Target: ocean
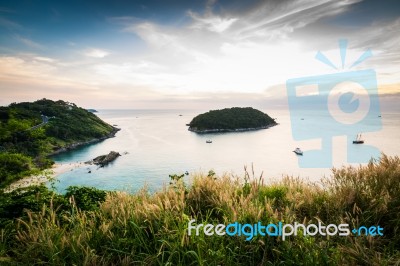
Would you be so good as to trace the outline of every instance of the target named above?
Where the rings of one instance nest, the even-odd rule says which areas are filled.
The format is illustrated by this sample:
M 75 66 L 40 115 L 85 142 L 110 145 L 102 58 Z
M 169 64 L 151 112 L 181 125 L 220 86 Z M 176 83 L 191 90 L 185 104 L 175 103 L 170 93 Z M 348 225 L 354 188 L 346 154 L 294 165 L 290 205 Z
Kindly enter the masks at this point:
M 324 177 L 329 178 L 332 172 L 331 167 L 319 168 L 301 168 L 298 163 L 299 157 L 292 151 L 297 147 L 301 147 L 307 157 L 307 150 L 319 145 L 314 141 L 297 142 L 293 139 L 289 112 L 285 110 L 261 110 L 277 120 L 279 125 L 266 129 L 254 131 L 226 133 L 200 134 L 188 131 L 186 125 L 195 116 L 207 110 L 100 110 L 95 114 L 105 121 L 122 129 L 114 137 L 95 144 L 85 146 L 53 157 L 56 162 L 61 163 L 85 162 L 111 151 L 118 151 L 122 156 L 102 169 L 91 164 L 59 175 L 54 185 L 58 192 L 64 192 L 68 186 L 77 185 L 90 186 L 107 190 L 120 190 L 132 193 L 144 187 L 154 191 L 169 183 L 169 175 L 187 173 L 191 175 L 200 173 L 207 174 L 211 169 L 218 175 L 227 174 L 233 177 L 243 177 L 245 166 L 251 176 L 254 169 L 254 177 L 263 176 L 265 183 L 277 181 L 287 175 L 318 183 Z M 381 113 L 382 129 L 375 132 L 364 133 L 363 137 L 368 144 L 376 147 L 387 155 L 398 155 L 400 151 L 400 113 Z M 348 138 L 338 136 L 333 139 L 333 167 L 348 165 L 346 158 Z M 310 110 L 309 116 L 301 119 L 317 128 L 329 127 L 326 117 Z M 353 145 L 349 147 L 357 154 L 365 155 L 365 145 Z M 211 139 L 213 143 L 206 143 L 206 139 Z M 364 123 L 376 123 L 373 120 Z

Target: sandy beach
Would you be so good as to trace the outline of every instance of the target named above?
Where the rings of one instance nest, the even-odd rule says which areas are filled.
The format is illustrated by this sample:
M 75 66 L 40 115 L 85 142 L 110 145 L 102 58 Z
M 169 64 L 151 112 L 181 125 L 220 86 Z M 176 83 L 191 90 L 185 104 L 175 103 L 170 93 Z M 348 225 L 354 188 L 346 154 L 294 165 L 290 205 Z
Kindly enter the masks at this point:
M 59 163 L 55 163 L 52 168 L 45 170 L 40 174 L 39 175 L 26 177 L 12 183 L 5 191 L 8 192 L 12 191 L 18 188 L 21 188 L 26 187 L 32 185 L 39 185 L 44 183 L 58 176 L 59 175 L 77 168 L 84 167 L 85 163 L 81 162 L 78 162 L 74 163 L 67 163 L 63 164 Z

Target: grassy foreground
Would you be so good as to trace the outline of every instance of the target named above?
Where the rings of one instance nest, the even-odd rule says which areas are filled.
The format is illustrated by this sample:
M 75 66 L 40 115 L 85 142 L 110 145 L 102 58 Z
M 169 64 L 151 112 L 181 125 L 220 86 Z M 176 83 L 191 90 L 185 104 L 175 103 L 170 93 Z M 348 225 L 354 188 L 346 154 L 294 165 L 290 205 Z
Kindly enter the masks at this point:
M 174 176 L 172 184 L 161 191 L 151 195 L 145 189 L 133 195 L 118 192 L 108 193 L 103 199 L 99 193 L 97 199 L 102 203 L 86 206 L 94 198 L 85 198 L 88 194 L 68 194 L 68 200 L 61 200 L 56 194 L 36 212 L 27 211 L 24 215 L 5 224 L 0 234 L 0 264 L 9 265 L 19 264 L 24 265 L 40 264 L 61 265 L 267 265 L 400 265 L 400 161 L 398 157 L 388 157 L 383 155 L 379 162 L 372 162 L 363 167 L 334 169 L 331 178 L 326 180 L 323 188 L 291 177 L 272 185 L 264 185 L 262 181 L 246 174 L 245 181 L 235 180 L 227 176 L 218 177 L 213 174 L 193 177 L 192 185 L 188 188 L 178 176 Z M 333 224 L 348 223 L 351 227 L 379 225 L 384 228 L 384 236 L 301 236 L 290 236 L 285 242 L 279 237 L 258 236 L 247 242 L 244 236 L 188 236 L 188 221 L 196 218 L 197 223 L 228 224 L 232 222 L 253 223 L 260 221 L 265 224 L 278 222 L 291 223 L 295 222 Z

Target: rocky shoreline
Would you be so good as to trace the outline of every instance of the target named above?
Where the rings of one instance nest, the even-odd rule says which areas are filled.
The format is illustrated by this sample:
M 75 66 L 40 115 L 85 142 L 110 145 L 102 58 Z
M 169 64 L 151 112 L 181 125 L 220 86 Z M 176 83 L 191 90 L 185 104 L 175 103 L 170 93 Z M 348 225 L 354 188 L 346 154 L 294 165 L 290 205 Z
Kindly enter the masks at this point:
M 31 185 L 39 185 L 45 183 L 50 179 L 55 177 L 67 171 L 71 171 L 77 168 L 82 167 L 85 165 L 82 161 L 77 163 L 70 163 L 64 164 L 56 163 L 49 169 L 44 170 L 44 172 L 37 176 L 28 176 L 24 178 L 17 180 L 9 185 L 6 191 L 10 192 L 18 188 L 27 187 Z M 106 139 L 114 137 L 117 132 L 121 130 L 120 128 L 113 127 L 113 131 L 103 137 L 94 139 L 84 142 L 79 142 L 68 145 L 49 154 L 46 156 L 50 156 L 71 150 L 81 146 L 99 142 Z M 104 158 L 106 159 L 100 163 L 101 167 L 114 160 L 121 154 L 112 152 L 111 157 Z M 118 156 L 115 155 L 118 154 Z
M 192 132 L 199 133 L 215 133 L 234 132 L 239 132 L 252 131 L 256 130 L 265 129 L 278 125 L 278 123 L 274 123 L 276 124 L 272 124 L 265 126 L 253 128 L 247 128 L 229 129 L 210 129 L 198 130 L 197 128 L 193 128 L 189 127 L 188 130 Z
M 79 142 L 73 143 L 61 148 L 56 150 L 49 154 L 47 155 L 50 156 L 51 156 L 68 151 L 75 149 L 81 146 L 82 146 L 99 142 L 109 138 L 115 137 L 115 134 L 122 129 L 114 127 L 113 126 L 113 130 L 109 134 L 105 136 L 100 138 L 96 138 L 88 141 L 83 142 Z

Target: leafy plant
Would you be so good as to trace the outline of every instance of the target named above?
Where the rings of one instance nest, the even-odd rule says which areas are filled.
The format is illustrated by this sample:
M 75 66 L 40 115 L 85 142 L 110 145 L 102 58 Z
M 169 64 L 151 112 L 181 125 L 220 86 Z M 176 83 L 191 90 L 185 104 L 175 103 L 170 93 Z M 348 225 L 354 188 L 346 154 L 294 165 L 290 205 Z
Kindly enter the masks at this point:
M 31 158 L 22 154 L 14 153 L 0 153 L 0 184 L 6 185 L 17 179 L 22 177 L 40 172 L 34 166 Z
M 107 195 L 105 191 L 90 187 L 69 186 L 66 191 L 65 197 L 70 200 L 80 209 L 86 211 L 95 210 L 99 207 L 101 203 L 105 201 Z
M 64 206 L 68 203 L 63 196 L 59 195 L 54 192 L 49 190 L 44 186 L 31 186 L 24 188 L 19 188 L 8 193 L 0 192 L 0 224 L 3 223 L 3 224 L 16 218 L 24 217 L 24 212 L 28 210 L 35 212 L 42 210 L 43 206 L 49 206 L 51 202 L 56 206 L 64 205 Z

